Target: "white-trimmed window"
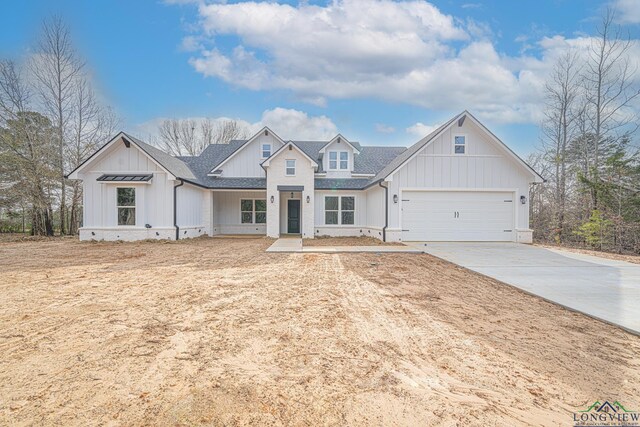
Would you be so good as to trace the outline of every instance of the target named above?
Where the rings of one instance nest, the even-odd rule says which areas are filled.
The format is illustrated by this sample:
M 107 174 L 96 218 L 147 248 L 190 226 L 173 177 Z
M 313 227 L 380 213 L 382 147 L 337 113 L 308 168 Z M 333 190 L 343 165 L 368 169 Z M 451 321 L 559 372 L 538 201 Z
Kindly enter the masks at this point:
M 355 219 L 355 196 L 325 196 L 325 225 L 354 225 Z
M 348 170 L 349 158 L 349 153 L 346 151 L 341 151 L 339 154 L 340 159 L 339 166 L 341 170 Z
M 328 170 L 348 170 L 349 166 L 349 152 L 345 151 L 329 151 L 329 161 Z
M 287 159 L 289 160 L 285 160 L 286 167 L 286 171 L 285 172 L 287 176 L 294 176 L 296 173 L 296 160 L 292 159 Z
M 466 152 L 466 136 L 464 135 L 455 135 L 454 137 L 453 146 L 453 150 L 454 154 L 465 154 Z
M 241 199 L 240 203 L 241 215 L 241 224 L 262 224 L 266 223 L 266 200 L 262 199 Z
M 118 226 L 136 226 L 136 193 L 134 187 L 120 187 L 116 189 L 117 205 L 117 222 Z
M 272 145 L 269 143 L 263 143 L 261 146 L 261 155 L 263 159 L 265 159 L 271 156 Z

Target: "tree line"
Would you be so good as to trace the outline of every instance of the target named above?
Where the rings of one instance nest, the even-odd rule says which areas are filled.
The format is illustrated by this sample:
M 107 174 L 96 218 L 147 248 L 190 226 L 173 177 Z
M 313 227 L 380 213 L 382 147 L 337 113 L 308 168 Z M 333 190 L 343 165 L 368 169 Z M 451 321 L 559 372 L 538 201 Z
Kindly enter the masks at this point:
M 84 62 L 74 48 L 68 28 L 60 18 L 54 17 L 43 22 L 39 38 L 27 60 L 20 64 L 10 60 L 0 60 L 0 231 L 23 231 L 28 228 L 33 235 L 75 234 L 80 226 L 82 215 L 82 189 L 80 182 L 67 180 L 64 174 L 76 167 L 115 131 L 118 120 L 112 109 L 103 104 L 95 92 Z
M 637 64 L 632 54 L 634 43 L 615 22 L 615 11 L 608 10 L 597 30 L 586 46 L 571 49 L 558 58 L 545 86 L 545 99 L 544 118 L 541 124 L 541 140 L 537 152 L 530 157 L 530 161 L 546 179 L 546 183 L 532 187 L 530 211 L 534 238 L 538 241 L 563 245 L 583 245 L 602 250 L 640 253 L 640 159 L 636 136 L 638 125 L 637 111 L 640 92 L 638 83 Z
M 95 91 L 85 62 L 74 48 L 69 28 L 58 16 L 43 21 L 39 37 L 26 61 L 19 63 L 12 60 L 0 59 L 0 232 L 28 232 L 33 235 L 76 234 L 82 222 L 82 182 L 66 180 L 65 175 L 79 165 L 116 133 L 120 121 L 112 109 L 106 105 Z M 158 127 L 158 135 L 152 142 L 174 156 L 197 155 L 210 143 L 227 143 L 231 140 L 247 138 L 248 128 L 236 120 L 196 120 L 165 119 Z

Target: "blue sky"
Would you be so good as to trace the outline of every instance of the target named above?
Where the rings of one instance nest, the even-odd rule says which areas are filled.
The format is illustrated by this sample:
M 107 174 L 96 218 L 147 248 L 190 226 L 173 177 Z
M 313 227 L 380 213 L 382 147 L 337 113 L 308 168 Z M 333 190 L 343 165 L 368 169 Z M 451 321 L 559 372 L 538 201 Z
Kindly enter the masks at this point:
M 0 15 L 0 57 L 24 60 L 28 55 L 43 19 L 57 13 L 69 24 L 77 49 L 86 60 L 97 90 L 122 118 L 123 128 L 141 134 L 152 128 L 155 119 L 166 117 L 232 117 L 255 125 L 267 123 L 278 131 L 287 127 L 287 120 L 298 120 L 293 128 L 305 135 L 282 135 L 287 138 L 318 138 L 335 131 L 367 145 L 408 145 L 418 140 L 420 135 L 466 107 L 520 154 L 529 154 L 538 138 L 537 122 L 541 108 L 540 85 L 556 53 L 593 33 L 598 17 L 609 3 L 593 0 L 500 1 L 488 0 L 376 3 L 352 0 L 279 4 L 200 3 L 196 1 L 110 0 L 72 1 L 21 0 L 3 3 Z M 624 10 L 619 19 L 634 39 L 639 36 L 640 0 L 617 0 Z M 428 24 L 416 24 L 416 16 L 422 16 Z

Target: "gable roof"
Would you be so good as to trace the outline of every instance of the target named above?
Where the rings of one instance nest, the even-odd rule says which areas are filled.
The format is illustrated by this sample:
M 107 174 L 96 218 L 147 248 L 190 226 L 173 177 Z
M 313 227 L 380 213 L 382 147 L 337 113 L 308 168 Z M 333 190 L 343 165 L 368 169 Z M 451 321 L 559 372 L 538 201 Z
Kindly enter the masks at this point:
M 269 166 L 271 160 L 280 154 L 280 152 L 284 150 L 288 145 L 294 147 L 310 161 L 315 168 L 319 167 L 318 163 L 301 148 L 297 144 L 290 140 L 273 153 L 271 156 L 264 160 L 261 164 L 262 167 Z
M 136 146 L 168 173 L 176 177 L 191 179 L 195 179 L 195 176 L 186 164 L 176 157 L 174 157 L 144 142 L 121 131 L 101 147 L 73 170 L 65 176 L 70 179 L 74 179 L 78 172 L 96 158 L 110 146 L 120 139 L 127 143 L 132 143 Z
M 269 160 L 290 144 L 295 147 L 317 167 L 317 172 L 322 173 L 322 150 L 328 145 L 328 141 L 283 141 L 266 126 L 259 132 L 248 140 L 233 140 L 226 144 L 209 144 L 199 156 L 172 156 L 159 149 L 123 132 L 119 133 L 93 154 L 84 162 L 68 175 L 76 174 L 84 166 L 121 137 L 126 142 L 134 144 L 168 173 L 176 178 L 204 188 L 217 189 L 266 189 L 266 179 L 255 177 L 230 177 L 212 176 L 212 171 L 217 171 L 220 166 L 264 131 L 269 131 L 284 144 L 260 165 L 268 165 Z M 316 189 L 366 189 L 389 177 L 409 161 L 426 146 L 456 122 L 468 117 L 511 157 L 524 168 L 531 172 L 537 182 L 542 182 L 543 178 L 519 157 L 473 116 L 466 110 L 451 119 L 409 148 L 397 146 L 362 146 L 354 142 L 349 144 L 356 145 L 360 154 L 354 157 L 353 178 L 316 178 Z
M 532 174 L 537 182 L 543 182 L 544 178 L 516 154 L 472 115 L 466 109 L 462 112 L 455 116 L 406 150 L 395 158 L 386 166 L 380 171 L 376 175 L 372 182 L 376 182 L 387 178 L 407 163 L 425 147 L 439 136 L 446 130 L 454 124 L 468 117 L 485 132 L 500 146 L 506 151 L 509 156 Z
M 242 141 L 231 141 L 237 143 L 233 145 L 236 147 L 210 169 L 210 173 L 212 173 L 216 170 L 221 168 L 223 164 L 230 160 L 234 156 L 256 139 L 263 133 L 269 132 L 279 142 L 284 145 L 285 141 L 281 139 L 278 135 L 266 126 L 264 126 L 261 130 L 256 133 L 250 138 L 246 140 Z M 218 144 L 221 145 L 227 145 L 225 144 Z
M 322 154 L 324 154 L 326 148 L 330 145 L 335 141 L 342 141 L 349 145 L 356 154 L 360 154 L 360 149 L 359 145 L 357 146 L 353 143 L 352 143 L 343 136 L 341 134 L 337 134 L 337 135 L 325 144 L 319 151 Z

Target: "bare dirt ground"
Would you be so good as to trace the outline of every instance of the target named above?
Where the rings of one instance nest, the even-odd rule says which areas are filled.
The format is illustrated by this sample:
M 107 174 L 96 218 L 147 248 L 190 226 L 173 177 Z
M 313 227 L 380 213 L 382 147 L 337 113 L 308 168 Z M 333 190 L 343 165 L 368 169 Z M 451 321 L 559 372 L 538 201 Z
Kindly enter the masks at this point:
M 425 254 L 264 254 L 271 241 L 264 239 L 200 239 L 180 242 L 84 243 L 70 240 L 0 244 L 0 425 L 296 425 L 458 425 L 462 426 L 571 425 L 571 412 L 603 399 L 615 399 L 631 409 L 640 409 L 640 338 L 606 324 L 566 310 Z
M 396 242 L 384 242 L 376 238 L 367 236 L 353 237 L 325 237 L 321 236 L 313 239 L 303 239 L 303 245 L 306 246 L 405 246 L 404 244 Z
M 608 252 L 584 249 L 550 245 L 540 244 L 535 245 L 545 248 L 565 250 L 571 252 L 600 257 L 602 258 L 614 260 L 630 262 L 631 263 L 640 264 L 640 255 L 619 254 Z

